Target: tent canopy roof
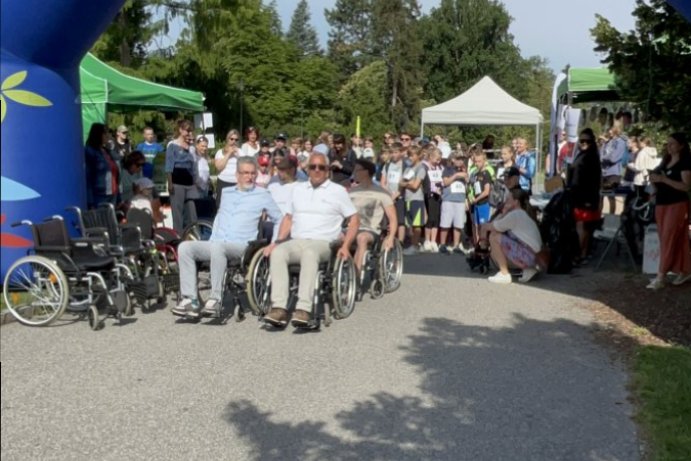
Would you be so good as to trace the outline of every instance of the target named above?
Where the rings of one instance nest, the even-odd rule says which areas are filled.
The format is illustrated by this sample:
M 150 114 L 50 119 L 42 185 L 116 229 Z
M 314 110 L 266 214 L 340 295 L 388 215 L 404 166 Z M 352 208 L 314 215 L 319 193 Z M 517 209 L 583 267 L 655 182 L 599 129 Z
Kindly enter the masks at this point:
M 489 76 L 485 76 L 472 87 L 462 94 L 452 99 L 437 105 L 422 110 L 422 124 L 490 125 L 536 125 L 542 122 L 542 116 L 539 110 L 523 103 L 514 98 L 493 81 Z
M 558 99 L 565 100 L 570 93 L 572 103 L 596 101 L 620 100 L 616 90 L 615 77 L 607 68 L 569 68 L 566 79 L 558 86 Z
M 204 97 L 202 93 L 155 83 L 127 75 L 109 66 L 95 57 L 91 53 L 87 53 L 80 64 L 81 94 L 82 103 L 104 103 L 108 105 L 108 109 L 114 111 L 125 111 L 152 108 L 163 110 L 179 110 L 200 112 L 204 110 Z

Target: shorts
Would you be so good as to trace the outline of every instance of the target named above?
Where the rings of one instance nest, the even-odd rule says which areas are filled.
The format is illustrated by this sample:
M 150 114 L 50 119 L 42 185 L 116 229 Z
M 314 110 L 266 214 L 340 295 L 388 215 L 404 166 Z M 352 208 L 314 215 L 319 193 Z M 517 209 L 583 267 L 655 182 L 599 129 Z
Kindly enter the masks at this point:
M 579 208 L 573 208 L 573 215 L 576 222 L 590 222 L 597 221 L 601 219 L 601 212 L 598 210 L 591 210 Z
M 490 214 L 490 207 L 489 202 L 481 205 L 477 205 L 477 204 L 473 206 L 473 223 L 477 225 L 485 224 L 485 223 L 489 222 Z
M 536 253 L 526 244 L 521 241 L 509 231 L 503 234 L 501 238 L 501 250 L 508 260 L 509 260 L 521 269 L 531 268 L 535 268 L 537 263 L 536 258 Z
M 433 196 L 432 194 L 426 197 L 425 201 L 427 213 L 426 228 L 432 229 L 439 227 L 440 222 L 441 210 L 441 205 L 442 203 L 441 196 L 434 194 Z
M 397 218 L 398 226 L 401 227 L 405 226 L 406 220 L 405 221 L 406 209 L 406 204 L 403 198 L 399 198 L 394 201 L 394 204 Z
M 620 175 L 611 175 L 602 177 L 602 190 L 612 190 L 616 189 L 619 185 L 622 179 Z
M 465 202 L 460 202 L 442 201 L 441 206 L 441 212 L 440 227 L 446 229 L 453 227 L 457 229 L 464 229 L 466 219 Z
M 425 206 L 424 201 L 406 201 L 406 227 L 423 227 L 425 224 Z

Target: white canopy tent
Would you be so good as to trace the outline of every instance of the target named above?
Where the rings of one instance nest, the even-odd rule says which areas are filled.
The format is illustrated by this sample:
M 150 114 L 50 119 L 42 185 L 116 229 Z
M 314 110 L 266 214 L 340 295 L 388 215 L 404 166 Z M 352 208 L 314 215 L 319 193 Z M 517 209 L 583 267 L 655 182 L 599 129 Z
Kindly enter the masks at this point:
M 421 137 L 424 132 L 424 125 L 435 124 L 468 125 L 530 125 L 536 127 L 536 140 L 535 144 L 538 154 L 538 169 L 540 163 L 539 154 L 541 150 L 541 126 L 543 118 L 539 110 L 523 103 L 514 98 L 493 81 L 489 76 L 485 76 L 477 83 L 461 95 L 440 104 L 422 110 L 421 123 Z

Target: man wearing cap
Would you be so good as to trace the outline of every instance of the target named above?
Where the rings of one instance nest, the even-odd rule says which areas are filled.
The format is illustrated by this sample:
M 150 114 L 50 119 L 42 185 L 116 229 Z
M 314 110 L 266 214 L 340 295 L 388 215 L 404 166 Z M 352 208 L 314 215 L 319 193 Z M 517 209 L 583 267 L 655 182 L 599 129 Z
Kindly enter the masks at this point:
M 329 153 L 330 166 L 332 174 L 332 181 L 345 187 L 350 187 L 350 179 L 354 169 L 355 162 L 358 158 L 352 149 L 347 149 L 345 136 L 342 134 L 334 134 L 333 139 L 333 148 Z
M 271 150 L 273 155 L 281 155 L 285 157 L 288 153 L 288 148 L 287 150 L 286 143 L 288 138 L 287 134 L 282 132 L 277 134 L 274 140 L 274 146 Z
M 342 258 L 350 258 L 349 249 L 356 236 L 360 223 L 357 210 L 350 199 L 346 190 L 328 179 L 329 171 L 329 161 L 325 145 L 317 145 L 308 161 L 309 181 L 296 183 L 293 187 L 292 195 L 279 229 L 278 240 L 265 248 L 264 254 L 270 257 L 270 273 L 272 285 L 271 297 L 272 309 L 264 318 L 267 323 L 280 328 L 285 327 L 288 322 L 289 275 L 288 264 L 300 264 L 298 299 L 292 321 L 293 327 L 307 327 L 312 319 L 312 305 L 317 273 L 320 262 L 327 262 L 331 254 L 330 243 L 340 238 L 343 219 L 349 219 L 347 230 L 337 254 Z
M 120 162 L 128 155 L 132 152 L 132 148 L 128 139 L 128 130 L 126 126 L 120 125 L 117 129 L 115 139 L 113 145 L 111 149 L 111 155 L 116 162 Z
M 219 315 L 223 293 L 223 279 L 229 258 L 240 258 L 249 242 L 257 238 L 257 230 L 260 218 L 265 210 L 273 223 L 280 223 L 282 216 L 280 209 L 267 190 L 254 186 L 258 170 L 256 160 L 252 157 L 238 157 L 237 170 L 237 185 L 223 188 L 221 204 L 213 224 L 212 233 L 208 241 L 186 241 L 181 243 L 178 249 L 178 261 L 180 269 L 180 286 L 182 301 L 171 310 L 174 315 L 197 318 L 202 314 L 214 316 Z M 211 293 L 201 312 L 197 294 L 196 263 L 200 261 L 210 261 Z

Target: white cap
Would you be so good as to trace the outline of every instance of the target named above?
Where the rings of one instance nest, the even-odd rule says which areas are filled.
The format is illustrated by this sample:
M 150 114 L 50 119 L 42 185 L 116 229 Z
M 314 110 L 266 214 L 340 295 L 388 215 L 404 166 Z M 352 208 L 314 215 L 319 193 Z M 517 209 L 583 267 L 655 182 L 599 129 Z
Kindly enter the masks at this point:
M 318 153 L 324 155 L 328 155 L 328 150 L 329 152 L 328 146 L 325 144 L 322 143 L 315 146 L 314 145 L 313 152 Z

